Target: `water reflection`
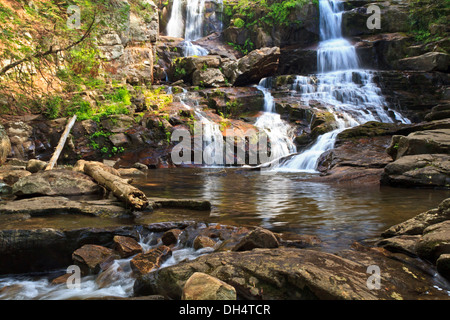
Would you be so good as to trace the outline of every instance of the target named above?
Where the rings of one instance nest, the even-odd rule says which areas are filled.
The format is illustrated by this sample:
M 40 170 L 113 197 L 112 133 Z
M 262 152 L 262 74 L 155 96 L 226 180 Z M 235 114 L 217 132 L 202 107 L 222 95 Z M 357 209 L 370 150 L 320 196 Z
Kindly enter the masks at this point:
M 306 181 L 307 175 L 280 173 L 273 175 L 262 175 L 258 172 L 240 169 L 178 169 L 151 170 L 147 180 L 136 182 L 148 195 L 164 197 L 206 199 L 212 202 L 213 208 L 208 217 L 203 213 L 201 219 L 216 222 L 241 225 L 262 226 L 277 232 L 293 232 L 303 234 L 313 234 L 319 236 L 325 244 L 325 250 L 334 251 L 348 247 L 353 241 L 376 237 L 384 230 L 394 224 L 401 222 L 438 205 L 442 200 L 450 196 L 450 192 L 444 190 L 402 189 L 383 187 L 347 187 Z M 172 217 L 188 219 L 192 217 L 192 212 L 183 214 L 179 211 Z M 165 219 L 171 220 L 170 212 L 165 212 Z

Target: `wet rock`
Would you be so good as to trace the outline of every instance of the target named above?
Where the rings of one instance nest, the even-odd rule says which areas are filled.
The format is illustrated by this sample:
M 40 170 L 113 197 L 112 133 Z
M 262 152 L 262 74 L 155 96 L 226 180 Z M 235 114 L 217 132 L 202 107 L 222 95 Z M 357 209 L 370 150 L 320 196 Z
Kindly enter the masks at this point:
M 199 272 L 195 272 L 186 282 L 184 286 L 181 299 L 184 300 L 236 300 L 236 292 L 234 288 L 226 283 L 216 278 L 204 273 Z
M 107 247 L 113 246 L 113 236 L 118 235 L 132 237 L 136 239 L 139 237 L 137 230 L 141 228 L 140 232 L 145 236 L 150 232 L 144 228 L 138 227 L 84 228 L 79 229 L 57 230 L 48 228 L 27 230 L 23 229 L 0 230 L 0 255 L 5 259 L 0 259 L 0 274 L 18 273 L 39 272 L 63 268 L 67 268 L 67 266 L 73 264 L 72 255 L 74 251 L 87 244 L 94 244 Z
M 211 210 L 211 204 L 209 201 L 205 200 L 180 199 L 175 199 L 155 198 L 148 198 L 153 207 L 180 208 L 203 211 L 204 210 Z
M 365 252 L 349 250 L 344 257 L 314 250 L 286 248 L 256 249 L 251 251 L 237 252 L 217 252 L 202 256 L 192 261 L 185 261 L 173 266 L 163 268 L 138 278 L 134 285 L 135 295 L 161 294 L 170 299 L 180 299 L 185 282 L 196 272 L 203 272 L 219 279 L 231 285 L 236 289 L 237 297 L 243 299 L 347 299 L 362 300 L 385 299 L 415 299 L 419 297 L 426 299 L 446 298 L 446 294 L 433 287 L 432 276 L 423 271 L 414 269 L 413 272 L 404 266 L 400 261 L 390 258 L 376 250 Z M 385 272 L 381 273 L 381 286 L 379 290 L 370 290 L 367 285 L 368 278 L 367 269 L 369 265 L 378 265 Z
M 194 239 L 193 246 L 195 250 L 208 247 L 213 248 L 216 244 L 216 242 L 212 239 L 209 237 L 199 235 Z
M 52 285 L 57 285 L 66 284 L 67 282 L 67 281 L 71 275 L 69 272 L 58 277 L 53 279 L 51 282 Z
M 116 170 L 122 175 L 120 176 L 146 176 L 146 173 L 140 170 L 141 169 L 133 168 L 121 168 Z
M 381 177 L 381 183 L 385 185 L 408 187 L 441 187 L 448 188 L 450 185 L 450 156 L 446 154 L 421 154 L 417 155 L 412 155 L 404 156 L 389 164 L 385 167 Z
M 261 228 L 257 228 L 249 233 L 248 235 L 244 236 L 240 242 L 231 250 L 236 251 L 246 251 L 251 250 L 257 248 L 276 248 L 279 246 L 279 242 L 277 238 L 271 231 Z
M 4 126 L 0 124 L 0 165 L 4 164 L 5 163 L 7 158 L 11 152 L 11 143 L 5 128 Z
M 393 226 L 388 229 L 382 233 L 382 237 L 390 237 L 404 235 L 421 235 L 426 228 L 434 224 L 442 222 L 450 219 L 450 198 L 442 201 L 437 208 L 431 209 L 399 224 Z
M 165 232 L 164 233 L 161 238 L 163 244 L 167 246 L 173 245 L 177 243 L 179 237 L 182 232 L 182 230 L 178 229 L 172 229 Z
M 440 52 L 429 52 L 422 55 L 418 56 L 401 59 L 397 61 L 397 68 L 404 70 L 413 70 L 424 71 L 428 72 L 433 71 L 448 72 L 450 64 L 450 55 Z
M 396 236 L 386 239 L 384 239 L 376 243 L 376 245 L 382 247 L 391 252 L 399 252 L 407 254 L 412 256 L 416 256 L 417 254 L 415 249 L 417 242 L 421 239 L 421 235 L 403 235 L 401 236 Z
M 45 169 L 47 165 L 47 162 L 36 159 L 30 159 L 27 164 L 26 169 L 28 171 L 32 173 L 35 173 L 41 171 Z
M 123 271 L 121 267 L 117 264 L 112 264 L 100 272 L 98 276 L 96 277 L 95 281 L 99 288 L 103 288 L 107 287 L 113 283 L 121 278 L 121 274 Z
M 31 175 L 20 179 L 13 185 L 13 192 L 16 196 L 21 197 L 41 196 L 78 195 L 99 194 L 102 190 L 100 186 L 96 183 L 87 175 L 69 170 L 58 169 L 56 170 L 52 170 L 40 172 Z
M 0 204 L 0 214 L 28 214 L 31 216 L 48 216 L 58 214 L 72 214 L 89 215 L 101 217 L 108 217 L 112 218 L 121 217 L 126 217 L 131 215 L 131 211 L 124 206 L 121 202 L 113 200 L 82 200 L 78 201 L 69 199 L 64 197 L 49 197 L 46 196 L 42 197 L 30 198 L 7 202 Z
M 134 273 L 138 275 L 143 275 L 148 273 L 159 267 L 166 260 L 171 257 L 172 253 L 171 249 L 164 245 L 162 245 L 149 251 L 145 253 L 141 253 L 137 255 L 130 261 L 130 265 Z
M 132 165 L 134 166 L 131 167 L 138 169 L 142 171 L 144 171 L 148 169 L 148 166 L 144 164 L 138 162 Z
M 445 254 L 450 254 L 450 220 L 448 220 L 443 222 L 432 225 L 428 227 L 423 231 L 423 235 L 421 239 L 416 246 L 416 250 L 419 256 L 430 261 L 434 262 L 438 259 L 440 255 Z
M 439 273 L 447 279 L 450 280 L 450 254 L 443 254 L 437 259 L 436 263 L 437 269 Z
M 209 68 L 205 70 L 197 70 L 193 73 L 192 78 L 192 83 L 194 86 L 215 87 L 219 87 L 225 84 L 225 78 L 221 71 L 218 69 L 213 68 Z
M 275 74 L 278 68 L 280 53 L 280 47 L 273 47 L 271 48 L 263 48 L 252 51 L 246 56 L 238 60 L 237 68 L 238 70 L 236 78 L 229 80 L 236 86 L 243 86 L 249 84 L 258 83 L 262 78 Z
M 72 257 L 74 264 L 78 265 L 83 275 L 93 274 L 97 274 L 101 270 L 100 265 L 108 259 L 112 257 L 116 257 L 116 253 L 111 249 L 101 246 L 97 245 L 87 244 L 73 252 Z
M 115 249 L 119 254 L 121 258 L 126 258 L 137 254 L 142 253 L 143 250 L 139 243 L 133 238 L 122 236 L 116 235 L 113 239 L 114 243 L 114 247 Z

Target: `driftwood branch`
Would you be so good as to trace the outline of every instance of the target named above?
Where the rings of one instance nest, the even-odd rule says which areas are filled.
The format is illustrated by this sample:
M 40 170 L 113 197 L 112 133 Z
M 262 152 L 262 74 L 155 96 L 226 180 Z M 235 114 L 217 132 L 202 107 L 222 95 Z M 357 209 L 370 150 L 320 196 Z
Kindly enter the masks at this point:
M 140 190 L 133 186 L 128 183 L 128 180 L 122 178 L 116 175 L 106 171 L 101 166 L 97 165 L 93 162 L 88 162 L 84 164 L 84 172 L 95 180 L 97 183 L 113 193 L 117 198 L 124 202 L 128 205 L 134 210 L 138 211 L 143 210 L 148 206 L 149 202 L 145 194 Z
M 52 170 L 54 166 L 55 166 L 60 155 L 64 147 L 66 141 L 72 128 L 78 116 L 74 115 L 67 124 L 65 129 L 55 150 L 49 163 L 45 169 L 46 170 Z

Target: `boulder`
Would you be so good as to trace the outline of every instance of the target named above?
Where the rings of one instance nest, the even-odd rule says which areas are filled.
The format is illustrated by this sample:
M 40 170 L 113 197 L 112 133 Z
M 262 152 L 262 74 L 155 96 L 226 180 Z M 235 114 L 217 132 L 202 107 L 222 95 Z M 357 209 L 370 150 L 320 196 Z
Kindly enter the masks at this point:
M 163 245 L 156 248 L 152 249 L 145 253 L 141 253 L 135 256 L 130 262 L 131 268 L 135 274 L 139 275 L 143 275 L 148 273 L 160 267 L 162 263 L 172 256 L 172 252 L 170 248 L 164 245 Z
M 423 231 L 423 235 L 421 239 L 416 246 L 416 250 L 419 256 L 424 259 L 434 262 L 438 259 L 440 255 L 445 254 L 450 254 L 450 219 L 442 222 L 432 225 L 428 227 Z
M 411 256 L 416 256 L 417 254 L 415 248 L 417 242 L 421 239 L 421 235 L 403 235 L 399 236 L 396 236 L 378 241 L 375 245 L 382 247 L 387 250 L 391 252 L 399 252 L 407 254 Z
M 7 168 L 1 166 L 0 171 L 0 177 L 3 181 L 4 182 L 10 186 L 14 185 L 18 180 L 24 177 L 30 176 L 31 174 L 29 171 L 21 169 L 15 170 L 11 170 Z M 2 170 L 2 169 L 6 169 L 7 170 Z
M 4 164 L 6 162 L 6 158 L 8 157 L 11 152 L 11 143 L 5 128 L 4 126 L 0 124 L 0 165 Z
M 427 187 L 431 188 L 438 187 L 449 188 L 450 184 L 450 156 L 447 154 L 420 154 L 418 155 L 412 155 L 404 156 L 386 166 L 380 180 L 381 184 L 394 186 L 409 187 Z
M 163 233 L 161 239 L 162 243 L 167 246 L 174 245 L 177 243 L 179 237 L 182 232 L 182 230 L 178 229 L 171 229 Z
M 262 78 L 270 76 L 277 72 L 280 55 L 280 47 L 273 47 L 271 48 L 264 48 L 253 50 L 249 54 L 238 60 L 237 64 L 238 74 L 236 79 L 230 79 L 230 82 L 237 86 L 242 86 L 250 84 L 258 83 Z
M 124 236 L 117 235 L 113 238 L 115 250 L 118 252 L 121 258 L 126 258 L 137 254 L 142 253 L 143 250 L 139 243 L 133 238 Z
M 411 70 L 431 72 L 432 71 L 448 72 L 450 64 L 450 55 L 440 52 L 429 52 L 419 56 L 410 57 L 398 60 L 396 66 L 398 69 L 405 70 Z
M 411 133 L 407 136 L 394 135 L 390 147 L 388 148 L 388 152 L 395 160 L 407 155 L 430 154 L 450 154 L 450 129 L 438 129 L 434 130 L 429 130 L 419 131 Z
M 157 270 L 136 279 L 134 286 L 135 295 L 144 295 L 159 294 L 171 299 L 180 299 L 187 280 L 196 272 L 206 273 L 235 287 L 238 299 L 292 299 L 343 299 L 347 300 L 402 299 L 425 299 L 448 298 L 446 293 L 433 287 L 432 275 L 420 269 L 415 269 L 412 273 L 398 258 L 399 253 L 391 259 L 387 251 L 371 250 L 366 252 L 349 250 L 340 256 L 315 250 L 287 248 L 278 248 L 274 249 L 256 249 L 251 251 L 237 252 L 232 251 L 211 253 L 190 261 L 185 261 L 178 264 Z M 372 291 L 368 286 L 371 274 L 367 272 L 370 265 L 378 265 L 382 271 L 380 275 L 381 288 Z
M 38 172 L 28 176 L 20 178 L 13 186 L 13 192 L 17 197 L 48 196 L 72 196 L 79 195 L 100 194 L 103 189 L 88 176 L 82 173 L 61 169 L 57 170 L 53 170 Z
M 242 238 L 242 239 L 233 249 L 233 251 L 244 251 L 251 250 L 255 248 L 278 248 L 279 244 L 277 237 L 270 231 L 266 229 L 261 228 L 257 228 L 248 234 Z
M 32 173 L 35 173 L 41 171 L 45 169 L 47 165 L 47 162 L 41 160 L 35 159 L 30 159 L 27 164 L 26 169 L 28 171 Z
M 218 69 L 213 68 L 209 68 L 205 70 L 197 70 L 193 73 L 192 78 L 192 83 L 194 86 L 211 87 L 220 87 L 220 86 L 225 84 L 225 80 L 224 76 L 220 70 Z
M 117 257 L 115 252 L 111 249 L 97 245 L 87 244 L 73 252 L 72 257 L 74 264 L 79 265 L 82 275 L 95 274 L 99 273 L 101 269 L 99 266 L 107 260 L 112 258 Z
M 437 260 L 436 262 L 436 266 L 439 273 L 447 279 L 450 280 L 450 254 L 442 254 Z
M 197 250 L 208 247 L 212 248 L 216 245 L 216 241 L 215 241 L 209 237 L 200 235 L 194 239 L 193 246 L 195 250 Z
M 216 278 L 204 273 L 199 272 L 195 272 L 186 282 L 183 288 L 182 296 L 181 300 L 236 300 L 236 292 L 234 288 L 226 283 Z
M 382 234 L 383 237 L 391 237 L 403 235 L 421 235 L 426 228 L 434 224 L 442 222 L 446 220 L 450 220 L 450 198 L 449 198 L 442 201 L 437 208 L 431 209 L 399 224 L 393 226 L 384 231 Z

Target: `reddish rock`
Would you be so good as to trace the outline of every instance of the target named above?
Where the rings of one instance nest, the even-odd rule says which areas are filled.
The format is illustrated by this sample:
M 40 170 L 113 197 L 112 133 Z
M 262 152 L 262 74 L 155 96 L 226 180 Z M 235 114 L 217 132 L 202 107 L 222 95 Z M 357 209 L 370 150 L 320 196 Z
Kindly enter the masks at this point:
M 167 231 L 162 235 L 161 239 L 163 244 L 167 246 L 177 243 L 179 236 L 182 232 L 182 230 L 178 229 L 172 229 Z
M 83 275 L 88 274 L 94 274 L 98 273 L 101 269 L 100 265 L 107 260 L 117 255 L 113 250 L 102 246 L 89 244 L 85 245 L 73 252 L 72 257 L 74 264 L 79 266 Z
M 194 243 L 193 245 L 195 250 L 208 247 L 214 247 L 216 243 L 214 240 L 209 237 L 200 235 L 195 238 Z
M 137 255 L 130 261 L 130 265 L 134 273 L 139 275 L 143 275 L 148 273 L 157 268 L 173 254 L 170 248 L 164 245 L 162 245 L 149 251 L 145 253 L 141 253 Z
M 136 240 L 130 237 L 116 235 L 113 239 L 115 246 L 115 248 L 119 254 L 122 258 L 126 258 L 142 252 L 143 250 L 142 248 Z

